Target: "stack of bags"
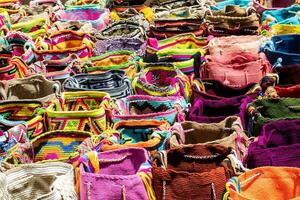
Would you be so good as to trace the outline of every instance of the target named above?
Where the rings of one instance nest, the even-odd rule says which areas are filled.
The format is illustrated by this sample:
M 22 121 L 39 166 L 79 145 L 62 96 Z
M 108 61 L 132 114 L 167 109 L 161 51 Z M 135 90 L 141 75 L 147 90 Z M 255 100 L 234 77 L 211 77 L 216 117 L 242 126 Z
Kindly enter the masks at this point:
M 60 200 L 125 199 L 130 200 L 233 199 L 282 200 L 300 198 L 300 91 L 300 55 L 299 2 L 294 0 L 146 0 L 35 0 L 27 2 L 16 0 L 0 1 L 0 200 L 17 200 L 42 199 Z

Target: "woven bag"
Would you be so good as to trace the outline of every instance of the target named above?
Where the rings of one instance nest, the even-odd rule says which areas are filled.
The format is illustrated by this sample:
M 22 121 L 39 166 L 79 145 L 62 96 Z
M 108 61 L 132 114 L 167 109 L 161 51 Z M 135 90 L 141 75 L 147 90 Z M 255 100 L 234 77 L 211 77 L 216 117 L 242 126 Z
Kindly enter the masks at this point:
M 43 133 L 36 137 L 32 140 L 30 142 L 20 143 L 14 147 L 6 157 L 5 161 L 12 164 L 21 164 L 41 162 L 51 162 L 58 161 L 67 162 L 73 164 L 77 161 L 79 154 L 77 150 L 79 145 L 87 138 L 92 136 L 92 133 L 88 132 L 76 131 L 58 131 L 54 131 Z
M 263 125 L 267 123 L 275 120 L 288 119 L 296 119 L 300 118 L 300 109 L 299 111 L 300 100 L 296 98 L 269 98 L 267 99 L 260 99 L 256 100 L 248 105 L 248 109 L 249 121 L 248 126 L 249 132 L 256 136 L 260 133 L 261 127 Z
M 140 120 L 147 119 L 164 120 L 173 125 L 175 121 L 184 121 L 185 115 L 184 111 L 187 109 L 187 104 L 184 98 L 172 97 L 155 97 L 147 95 L 132 95 L 122 99 L 115 102 L 115 106 L 112 111 L 112 121 L 115 123 L 124 120 Z
M 48 131 L 61 130 L 86 131 L 91 132 L 95 134 L 99 134 L 106 129 L 109 122 L 106 111 L 108 109 L 108 105 L 110 101 L 110 98 L 108 94 L 103 92 L 98 92 L 85 91 L 81 92 L 65 92 L 47 108 L 45 114 L 46 120 L 46 124 Z
M 3 173 L 5 174 L 0 173 L 0 176 L 4 178 L 4 183 L 0 183 L 0 189 L 3 200 L 31 200 L 35 199 L 46 200 L 77 200 L 78 198 L 74 186 L 74 174 L 72 165 L 66 163 L 56 162 L 52 162 L 54 163 L 25 164 L 8 170 Z

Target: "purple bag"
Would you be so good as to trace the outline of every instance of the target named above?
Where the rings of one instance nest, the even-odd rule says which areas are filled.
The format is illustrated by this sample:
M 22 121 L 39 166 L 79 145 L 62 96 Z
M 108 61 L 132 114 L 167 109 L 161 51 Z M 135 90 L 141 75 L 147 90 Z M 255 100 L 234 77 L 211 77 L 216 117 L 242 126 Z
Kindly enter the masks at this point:
M 139 148 L 128 148 L 119 150 L 103 152 L 99 153 L 95 152 L 88 153 L 95 155 L 92 162 L 81 162 L 80 167 L 80 200 L 97 200 L 99 199 L 104 200 L 120 199 L 133 200 L 149 200 L 148 195 L 142 179 L 144 177 L 149 176 L 148 181 L 150 180 L 151 166 L 148 160 L 148 155 L 145 149 Z M 86 159 L 85 155 L 82 160 Z M 88 156 L 90 160 L 92 156 Z
M 247 104 L 253 100 L 251 97 L 246 97 L 240 96 L 239 98 L 225 99 L 216 100 L 200 99 L 195 99 L 189 111 L 188 118 L 188 120 L 193 121 L 195 121 L 201 123 L 216 123 L 221 121 L 225 119 L 226 117 L 234 115 L 240 117 L 242 121 L 243 125 L 244 128 L 245 126 L 245 122 L 246 108 Z
M 281 120 L 275 121 L 265 124 L 262 128 L 260 135 L 255 142 L 251 143 L 248 150 L 248 154 L 244 162 L 249 168 L 253 168 L 261 166 L 281 166 L 300 167 L 300 158 L 299 160 L 300 152 L 299 148 L 300 144 L 300 120 L 296 119 L 297 120 Z

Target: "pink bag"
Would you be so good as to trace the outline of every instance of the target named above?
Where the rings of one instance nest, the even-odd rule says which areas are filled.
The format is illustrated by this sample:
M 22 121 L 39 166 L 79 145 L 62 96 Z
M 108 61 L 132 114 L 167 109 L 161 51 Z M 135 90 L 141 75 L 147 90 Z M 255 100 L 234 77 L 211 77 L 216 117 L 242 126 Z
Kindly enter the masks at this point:
M 224 62 L 218 62 L 220 58 L 217 56 L 206 56 L 207 63 L 200 70 L 201 77 L 204 81 L 206 79 L 211 79 L 218 80 L 224 84 L 233 87 L 243 87 L 251 83 L 258 83 L 267 73 L 271 72 L 271 66 L 264 56 L 256 60 L 255 58 L 251 57 L 246 57 L 242 55 L 234 54 L 237 55 L 230 60 L 221 60 Z
M 91 152 L 86 156 L 83 157 L 80 166 L 80 200 L 110 200 L 115 199 L 122 200 L 120 199 L 133 200 L 149 200 L 148 195 L 142 179 L 141 177 L 147 177 L 151 172 L 151 166 L 148 162 L 148 156 L 146 150 L 141 148 L 128 148 L 119 150 L 103 152 L 104 153 Z M 150 177 L 147 178 L 147 184 L 151 183 Z

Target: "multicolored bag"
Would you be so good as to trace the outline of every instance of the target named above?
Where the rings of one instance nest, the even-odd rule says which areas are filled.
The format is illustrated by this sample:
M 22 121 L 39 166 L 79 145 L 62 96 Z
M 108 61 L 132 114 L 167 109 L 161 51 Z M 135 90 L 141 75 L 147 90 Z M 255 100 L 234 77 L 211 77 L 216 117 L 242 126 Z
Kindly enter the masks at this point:
M 58 161 L 67 162 L 71 164 L 75 163 L 79 157 L 79 153 L 77 150 L 78 146 L 87 138 L 92 136 L 92 133 L 88 132 L 78 131 L 67 131 L 55 130 L 57 131 L 52 131 L 41 134 L 29 142 L 21 143 L 17 144 L 12 150 L 11 148 L 9 155 L 7 155 L 4 161 L 13 164 L 21 164 L 41 162 L 53 162 Z
M 254 8 L 246 9 L 240 7 L 235 5 L 225 5 L 224 10 L 216 11 L 210 11 L 206 13 L 205 17 L 205 21 L 207 25 L 207 30 L 209 35 L 217 36 L 238 35 L 256 35 L 258 31 L 259 25 L 259 19 L 257 14 Z
M 95 29 L 99 31 L 101 30 L 109 24 L 109 10 L 107 9 L 103 9 L 95 7 L 87 7 L 89 8 L 82 7 L 82 8 L 63 10 L 62 10 L 56 13 L 57 17 L 58 17 L 59 21 L 64 22 L 77 21 L 87 23 L 91 23 Z
M 1 100 L 6 101 L 15 101 L 20 100 L 20 102 L 25 100 L 33 100 L 38 101 L 42 103 L 46 106 L 54 100 L 58 94 L 59 96 L 61 91 L 61 86 L 59 82 L 47 80 L 44 76 L 40 75 L 34 75 L 29 77 L 20 79 L 14 79 L 7 81 L 0 81 L 0 92 Z
M 119 98 L 124 98 L 128 96 L 132 93 L 131 83 L 124 71 L 118 70 L 111 70 L 109 71 L 104 73 L 98 74 L 90 74 L 92 75 L 84 74 L 79 74 L 69 78 L 64 81 L 63 85 L 64 91 L 100 91 L 108 93 L 112 98 L 121 99 Z
M 29 69 L 27 65 L 21 58 L 17 57 L 13 57 L 12 59 L 8 60 L 9 61 L 5 64 L 0 65 L 0 80 L 9 80 L 17 78 L 22 78 L 26 77 L 27 74 Z
M 106 141 L 101 141 L 101 151 L 106 151 L 118 149 L 123 149 L 131 147 L 139 147 L 144 148 L 150 151 L 159 150 L 165 150 L 168 146 L 168 141 L 171 136 L 169 129 L 169 125 L 166 121 L 150 120 L 146 120 L 130 120 L 122 121 L 115 123 L 112 129 L 113 134 L 109 137 L 104 139 Z
M 249 104 L 247 110 L 250 117 L 248 125 L 248 129 L 251 134 L 257 136 L 260 132 L 262 124 L 263 125 L 267 123 L 275 120 L 288 119 L 296 119 L 300 118 L 300 111 L 299 107 L 300 103 L 300 99 L 294 98 L 270 98 L 266 99 L 259 99 Z
M 79 58 L 83 60 L 87 60 L 88 58 L 92 57 L 92 51 L 94 44 L 91 40 L 90 36 L 86 33 L 82 32 L 77 32 L 70 30 L 65 30 L 53 34 L 48 37 L 50 38 L 40 39 L 37 40 L 34 48 L 32 49 L 35 55 L 36 60 L 40 61 L 47 60 L 57 60 L 65 58 L 75 53 Z
M 95 152 L 91 152 L 82 158 L 83 161 L 79 168 L 80 173 L 79 177 L 80 185 L 80 200 L 96 200 L 100 198 L 104 200 L 119 199 L 127 199 L 154 200 L 155 198 L 151 186 L 151 164 L 150 166 L 148 155 L 145 149 L 139 148 L 129 148 L 99 153 Z
M 172 138 L 170 139 L 170 143 L 171 147 L 183 146 L 187 146 L 193 144 L 220 144 L 226 147 L 229 147 L 235 150 L 240 161 L 246 154 L 248 146 L 250 142 L 249 139 L 243 130 L 242 124 L 239 117 L 231 116 L 226 118 L 222 121 L 218 123 L 213 123 L 207 124 L 203 123 L 199 123 L 191 121 L 186 121 L 182 123 L 176 123 L 172 128 Z
M 103 92 L 81 91 L 83 92 L 65 92 L 46 109 L 45 116 L 46 121 L 47 131 L 61 130 L 76 131 L 89 131 L 97 135 L 101 134 L 105 130 L 106 130 L 109 122 L 106 111 L 110 102 L 110 98 L 108 94 Z
M 288 7 L 292 5 L 298 1 L 294 0 L 260 0 L 253 0 L 253 5 L 256 10 L 258 13 L 258 14 L 262 15 L 264 11 L 279 10 L 277 9 Z
M 0 189 L 2 197 L 6 199 L 25 199 L 23 200 L 38 199 L 45 200 L 49 199 L 56 200 L 68 199 L 77 200 L 78 198 L 74 186 L 74 174 L 72 165 L 66 163 L 58 162 L 54 162 L 52 163 L 26 164 L 7 170 L 3 173 L 0 173 L 1 180 L 3 181 L 0 185 Z
M 156 97 L 145 95 L 132 95 L 125 98 L 116 101 L 112 111 L 112 121 L 115 123 L 124 120 L 141 120 L 146 119 L 165 120 L 170 124 L 174 124 L 176 120 L 180 122 L 185 120 L 185 114 L 184 112 L 187 108 L 187 103 L 183 97 Z
M 118 51 L 114 51 L 108 52 L 99 56 L 93 57 L 91 58 L 89 63 L 86 63 L 85 67 L 85 71 L 89 74 L 96 74 L 106 72 L 110 70 L 124 70 L 129 78 L 129 80 L 133 78 L 137 70 L 139 57 L 137 56 L 135 52 L 130 51 L 126 50 L 116 50 Z
M 149 64 L 145 64 L 142 68 L 138 76 L 132 81 L 133 88 L 136 94 L 144 95 L 161 96 L 183 96 L 188 102 L 190 97 L 190 85 L 189 78 L 173 65 L 169 63 L 153 63 Z

